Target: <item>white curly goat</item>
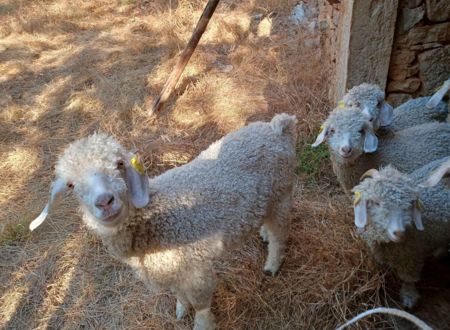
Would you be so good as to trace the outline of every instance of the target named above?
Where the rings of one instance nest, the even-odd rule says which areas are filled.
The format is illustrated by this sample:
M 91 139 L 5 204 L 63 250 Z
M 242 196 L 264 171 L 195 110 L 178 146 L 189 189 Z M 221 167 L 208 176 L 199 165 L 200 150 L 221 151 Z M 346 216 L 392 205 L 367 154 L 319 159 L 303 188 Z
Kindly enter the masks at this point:
M 212 145 L 191 162 L 148 180 L 143 167 L 132 153 L 128 152 L 113 138 L 104 134 L 96 134 L 74 142 L 67 147 L 56 164 L 56 178 L 52 185 L 50 200 L 41 215 L 30 224 L 31 231 L 42 223 L 55 204 L 66 192 L 73 191 L 79 199 L 84 223 L 99 236 L 112 255 L 132 267 L 149 288 L 156 290 L 170 290 L 177 296 L 176 317 L 181 318 L 190 304 L 195 308 L 195 329 L 211 329 L 215 327 L 214 317 L 210 310 L 215 284 L 213 261 L 233 249 L 241 246 L 248 236 L 259 229 L 263 224 L 268 234 L 268 255 L 264 270 L 272 275 L 277 273 L 282 262 L 289 229 L 289 212 L 291 207 L 295 164 L 296 120 L 294 116 L 281 114 L 274 117 L 270 123 L 256 122 L 226 136 Z

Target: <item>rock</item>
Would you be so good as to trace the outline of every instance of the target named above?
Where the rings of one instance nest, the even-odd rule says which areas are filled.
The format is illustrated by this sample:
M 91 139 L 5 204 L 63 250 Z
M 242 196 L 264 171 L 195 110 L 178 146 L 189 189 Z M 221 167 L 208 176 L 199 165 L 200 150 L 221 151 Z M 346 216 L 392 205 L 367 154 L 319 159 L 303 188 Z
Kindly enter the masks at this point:
M 427 18 L 431 21 L 436 22 L 440 22 L 448 20 L 450 20 L 450 1 L 446 0 L 426 0 L 427 16 Z
M 407 8 L 415 8 L 421 5 L 423 1 L 424 0 L 403 0 L 402 3 L 402 7 Z
M 310 2 L 306 4 L 302 1 L 301 1 L 296 5 L 295 5 L 291 13 L 290 18 L 293 23 L 297 25 L 299 25 L 308 26 L 313 18 L 317 19 L 319 14 L 318 9 L 317 7 Z
M 317 21 L 318 20 L 314 19 L 308 24 L 308 31 L 312 33 L 316 32 L 318 24 L 317 25 Z
M 419 75 L 423 83 L 422 91 L 424 95 L 429 95 L 433 93 L 435 88 L 439 87 L 445 80 L 449 78 L 450 68 L 450 45 L 440 48 L 429 50 L 422 53 L 418 55 L 419 67 Z
M 436 48 L 443 46 L 441 43 L 426 43 L 428 44 L 418 45 L 414 45 L 410 47 L 410 49 L 416 51 L 421 51 Z
M 303 24 L 307 21 L 306 15 L 305 6 L 303 2 L 301 2 L 295 6 L 292 11 L 291 17 L 290 18 L 293 23 L 298 25 Z
M 450 40 L 450 22 L 443 23 L 413 28 L 409 31 L 408 36 L 411 44 L 420 44 L 441 42 L 445 42 Z
M 419 6 L 419 7 L 413 9 L 407 8 L 403 8 L 401 12 L 400 17 L 399 27 L 401 32 L 405 32 L 408 31 L 424 18 L 425 10 L 423 6 Z
M 402 34 L 396 33 L 395 41 L 395 45 L 400 46 L 409 46 L 410 42 L 407 34 Z
M 404 80 L 409 77 L 416 75 L 419 71 L 418 65 L 407 66 L 405 65 L 397 65 L 390 68 L 389 73 L 388 75 L 390 79 L 399 81 L 400 80 Z
M 400 81 L 406 79 L 407 77 L 407 68 L 400 66 L 395 66 L 389 69 L 388 78 L 392 80 Z
M 409 67 L 408 66 L 407 73 L 407 77 L 410 77 L 416 75 L 419 71 L 419 67 L 417 64 Z
M 412 63 L 415 59 L 415 52 L 408 50 L 403 49 L 401 50 L 395 50 L 392 55 L 391 58 L 391 65 L 405 65 Z
M 403 81 L 390 81 L 388 84 L 387 91 L 390 92 L 396 92 L 413 93 L 417 91 L 419 89 L 421 82 L 419 78 L 409 78 Z
M 412 96 L 410 94 L 402 93 L 390 93 L 387 98 L 387 102 L 391 105 L 395 107 L 397 107 L 402 104 L 406 102 L 411 99 L 412 99 Z

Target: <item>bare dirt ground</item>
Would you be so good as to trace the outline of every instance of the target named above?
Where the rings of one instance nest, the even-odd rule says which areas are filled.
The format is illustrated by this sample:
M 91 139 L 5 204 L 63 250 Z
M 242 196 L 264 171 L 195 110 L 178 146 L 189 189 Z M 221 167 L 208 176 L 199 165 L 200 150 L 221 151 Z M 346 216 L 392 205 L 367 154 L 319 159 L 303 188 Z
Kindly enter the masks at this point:
M 145 164 L 150 175 L 156 175 L 167 169 L 186 163 L 212 142 L 227 133 L 255 120 L 268 120 L 277 112 L 295 113 L 299 119 L 299 164 L 296 200 L 292 215 L 293 222 L 286 262 L 277 278 L 267 278 L 261 271 L 265 254 L 263 245 L 256 236 L 241 250 L 218 264 L 219 283 L 212 306 L 220 329 L 332 329 L 358 313 L 377 306 L 398 306 L 398 283 L 388 270 L 375 267 L 354 233 L 351 207 L 334 180 L 324 148 L 313 152 L 308 146 L 331 106 L 327 101 L 329 66 L 318 45 L 305 47 L 305 40 L 311 38 L 289 22 L 288 15 L 296 0 L 222 1 L 165 111 L 156 119 L 149 118 L 146 111 L 161 88 L 201 13 L 205 1 L 195 0 L 38 1 L 2 0 L 0 6 L 0 176 L 2 180 L 0 194 L 0 327 L 4 329 L 92 329 L 188 329 L 192 324 L 192 313 L 183 321 L 174 320 L 175 298 L 166 293 L 151 295 L 126 266 L 117 262 L 107 254 L 101 243 L 82 226 L 73 198 L 68 197 L 43 226 L 31 234 L 27 230 L 29 222 L 37 216 L 46 203 L 53 166 L 58 154 L 67 143 L 96 131 L 103 131 L 115 135 L 126 147 L 139 149 L 145 156 Z M 450 276 L 435 276 L 450 273 L 447 262 L 430 265 L 420 286 L 425 301 L 416 313 L 438 329 L 449 328 Z M 405 326 L 389 316 L 374 316 L 358 323 L 359 328 L 389 329 Z

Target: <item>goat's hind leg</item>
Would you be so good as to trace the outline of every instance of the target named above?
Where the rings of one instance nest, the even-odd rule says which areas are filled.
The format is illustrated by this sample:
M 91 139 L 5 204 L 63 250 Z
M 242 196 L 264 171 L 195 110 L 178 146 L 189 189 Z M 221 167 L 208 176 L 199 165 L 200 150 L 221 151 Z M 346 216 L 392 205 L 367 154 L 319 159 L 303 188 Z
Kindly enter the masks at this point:
M 264 273 L 274 276 L 278 273 L 280 267 L 284 260 L 286 247 L 290 226 L 289 214 L 291 207 L 291 202 L 292 198 L 290 194 L 284 196 L 280 202 L 273 207 L 269 215 L 264 223 L 264 227 L 267 233 L 268 243 L 268 254 L 264 269 Z

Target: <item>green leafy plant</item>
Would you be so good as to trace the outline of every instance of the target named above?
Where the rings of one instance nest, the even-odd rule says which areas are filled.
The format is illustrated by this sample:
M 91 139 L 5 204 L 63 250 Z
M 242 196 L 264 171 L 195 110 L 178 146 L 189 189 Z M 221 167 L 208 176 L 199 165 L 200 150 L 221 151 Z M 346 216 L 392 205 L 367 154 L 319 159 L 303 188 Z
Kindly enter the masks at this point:
M 312 139 L 307 139 L 300 147 L 297 151 L 297 156 L 298 162 L 297 173 L 306 176 L 306 179 L 311 183 L 315 183 L 318 178 L 320 173 L 323 168 L 324 164 L 326 164 L 329 157 L 329 153 L 328 149 L 325 145 L 321 145 L 315 149 L 311 147 Z
M 27 221 L 24 220 L 17 223 L 13 224 L 6 225 L 2 232 L 0 236 L 0 244 L 3 245 L 10 245 L 15 243 L 26 237 L 29 233 L 28 227 L 27 225 Z

